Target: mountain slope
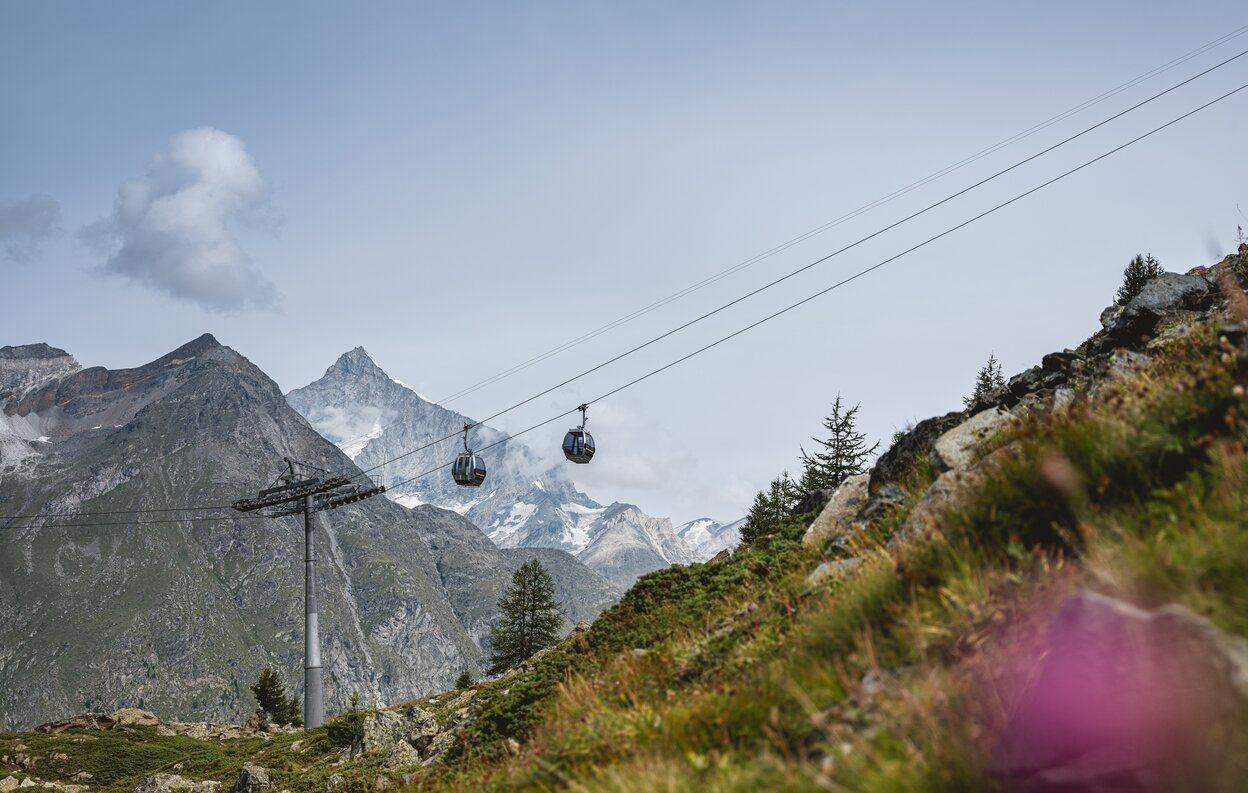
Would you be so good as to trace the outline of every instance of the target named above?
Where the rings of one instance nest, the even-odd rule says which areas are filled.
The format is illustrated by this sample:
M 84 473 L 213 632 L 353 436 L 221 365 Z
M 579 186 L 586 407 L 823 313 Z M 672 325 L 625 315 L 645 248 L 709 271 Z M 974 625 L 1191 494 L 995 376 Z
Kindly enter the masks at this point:
M 16 519 L 0 524 L 0 727 L 10 728 L 97 706 L 141 705 L 169 716 L 236 720 L 254 707 L 247 687 L 266 663 L 284 670 L 293 687 L 302 682 L 302 526 L 299 518 L 264 520 L 216 509 L 192 514 L 211 521 L 165 512 L 80 519 Z M 81 369 L 60 351 L 28 347 L 5 354 L 1 433 L 4 473 L 0 481 L 0 515 L 151 509 L 192 504 L 224 505 L 269 483 L 287 456 L 331 470 L 355 471 L 351 461 L 290 408 L 275 383 L 239 354 L 206 335 L 145 366 L 127 370 Z M 470 585 L 452 589 L 443 582 L 457 574 L 456 563 L 431 550 L 440 525 L 436 509 L 417 514 L 381 497 L 317 515 L 322 636 L 328 710 L 342 709 L 353 690 L 367 702 L 397 701 L 449 684 L 461 670 L 477 665 L 493 599 L 520 560 L 501 559 L 492 550 L 474 563 Z M 604 583 L 586 582 L 581 571 L 555 571 L 589 605 L 600 601 Z M 466 626 L 457 615 L 477 609 Z

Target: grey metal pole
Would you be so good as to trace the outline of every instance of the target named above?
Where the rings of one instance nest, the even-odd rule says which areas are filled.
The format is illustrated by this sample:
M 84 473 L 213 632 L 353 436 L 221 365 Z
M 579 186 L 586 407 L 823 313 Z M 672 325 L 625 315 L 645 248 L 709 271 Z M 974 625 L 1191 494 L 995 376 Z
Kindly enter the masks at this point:
M 304 719 L 306 730 L 321 726 L 324 722 L 322 667 L 319 638 L 319 618 L 315 582 L 315 563 L 316 559 L 313 532 L 312 496 L 307 496 L 304 501 L 305 545 L 305 686 Z

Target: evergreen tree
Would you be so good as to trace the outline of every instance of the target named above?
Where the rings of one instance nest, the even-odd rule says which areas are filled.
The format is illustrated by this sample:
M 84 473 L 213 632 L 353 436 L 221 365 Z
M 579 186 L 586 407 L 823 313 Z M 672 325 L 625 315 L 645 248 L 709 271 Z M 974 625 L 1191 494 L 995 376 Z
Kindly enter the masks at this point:
M 817 490 L 833 490 L 851 476 L 864 472 L 868 461 L 878 448 L 878 442 L 868 447 L 866 435 L 857 431 L 856 417 L 860 404 L 846 410 L 842 403 L 842 398 L 839 393 L 832 405 L 832 412 L 825 418 L 823 426 L 830 433 L 827 439 L 811 438 L 823 448 L 809 456 L 802 447 L 801 454 L 804 470 L 797 488 L 800 493 L 810 493 Z
M 793 507 L 800 496 L 800 491 L 786 471 L 780 477 L 772 481 L 767 490 L 759 492 L 749 513 L 746 525 L 742 527 L 741 534 L 742 542 L 748 544 L 761 535 L 775 533 L 790 515 Z
M 474 683 L 473 677 L 469 671 L 466 669 L 461 672 L 456 681 L 455 686 L 456 690 L 462 690 L 471 687 Z
M 554 644 L 558 637 L 558 631 L 564 620 L 559 606 L 555 601 L 553 580 L 538 560 L 534 559 L 521 566 L 513 575 L 512 582 L 498 603 L 502 615 L 492 634 L 492 651 L 490 674 L 500 673 L 514 667 L 542 649 Z
M 284 682 L 278 672 L 266 666 L 256 683 L 250 687 L 258 703 L 274 724 L 302 726 L 300 698 L 286 695 Z
M 1006 385 L 1006 381 L 1003 375 L 1000 362 L 995 358 L 995 354 L 991 354 L 985 366 L 979 370 L 972 394 L 968 397 L 964 397 L 963 401 L 966 408 L 970 408 L 980 399 L 993 391 Z
M 1132 259 L 1124 270 L 1124 280 L 1117 293 L 1115 302 L 1120 305 L 1125 305 L 1140 293 L 1146 283 L 1160 275 L 1164 272 L 1159 261 L 1149 253 L 1146 257 L 1138 254 Z

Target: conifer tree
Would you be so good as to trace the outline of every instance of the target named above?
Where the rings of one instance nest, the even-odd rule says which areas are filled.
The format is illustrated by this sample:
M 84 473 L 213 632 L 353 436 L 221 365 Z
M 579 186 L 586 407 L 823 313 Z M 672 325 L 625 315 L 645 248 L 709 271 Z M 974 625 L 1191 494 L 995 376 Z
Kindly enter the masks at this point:
M 978 372 L 972 395 L 963 398 L 964 406 L 969 409 L 982 397 L 1001 387 L 1005 386 L 1006 381 L 1003 375 L 1000 362 L 995 358 L 995 354 L 990 354 L 988 361 Z
M 513 575 L 512 582 L 498 603 L 502 615 L 493 630 L 490 674 L 500 673 L 516 666 L 537 652 L 555 643 L 564 620 L 559 606 L 554 599 L 554 587 L 552 578 L 538 560 L 534 559 L 522 565 Z
M 810 493 L 816 490 L 833 490 L 850 477 L 865 471 L 867 462 L 878 448 L 878 442 L 868 447 L 866 435 L 856 429 L 856 418 L 860 405 L 847 409 L 842 405 L 842 398 L 839 393 L 832 404 L 832 412 L 825 418 L 823 426 L 830 433 L 826 439 L 811 438 L 823 448 L 810 456 L 802 447 L 801 454 L 804 470 L 797 488 L 800 493 Z
M 456 681 L 455 686 L 456 690 L 462 690 L 471 687 L 475 682 L 469 670 L 466 669 L 461 672 Z
M 767 534 L 774 533 L 790 515 L 792 509 L 800 495 L 798 487 L 786 471 L 778 478 L 772 481 L 767 489 L 758 493 L 741 532 L 742 542 L 748 544 L 758 537 Z
M 280 674 L 267 665 L 256 682 L 250 687 L 261 708 L 274 724 L 302 726 L 301 705 L 298 697 L 286 695 L 284 682 Z
M 1146 257 L 1138 254 L 1132 259 L 1124 270 L 1124 280 L 1117 293 L 1115 302 L 1119 305 L 1125 305 L 1140 293 L 1146 283 L 1160 275 L 1164 272 L 1158 260 L 1149 253 Z

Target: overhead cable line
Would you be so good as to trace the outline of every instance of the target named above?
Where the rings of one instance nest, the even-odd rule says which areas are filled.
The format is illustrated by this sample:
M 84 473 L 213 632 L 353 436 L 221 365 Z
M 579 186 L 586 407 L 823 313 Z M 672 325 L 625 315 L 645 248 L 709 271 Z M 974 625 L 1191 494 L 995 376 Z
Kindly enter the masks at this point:
M 1160 98 L 1248 54 L 1246 50 L 1174 85 L 1005 168 L 834 251 L 742 295 L 565 380 L 471 424 L 476 427 L 515 410 L 586 376 L 602 369 L 788 280 L 953 200 L 1096 130 L 1131 112 Z M 459 436 L 459 431 L 432 441 L 362 470 L 360 474 L 365 474 Z
M 875 200 L 708 277 L 573 339 L 436 401 L 437 405 L 445 405 L 581 344 L 773 256 L 962 168 L 1098 104 L 1248 32 L 1246 25 L 1067 110 Z M 360 440 L 367 436 L 351 439 Z
M 1062 112 L 888 194 L 689 286 L 492 376 L 434 402 L 443 406 L 581 344 L 738 272 L 898 198 L 1077 114 L 1234 39 L 1248 32 L 1247 24 Z M 341 442 L 347 444 L 368 439 L 375 430 Z M 393 424 L 380 427 L 384 429 Z
M 1046 181 L 896 254 L 718 339 L 670 362 L 583 403 L 587 405 L 606 399 L 785 314 L 815 299 L 844 286 L 906 255 L 922 248 L 986 217 L 1180 122 L 1248 88 L 1246 83 L 1224 94 Z M 578 407 L 560 413 L 481 448 L 481 452 L 497 447 L 578 411 Z M 390 485 L 389 489 L 393 490 L 448 467 L 453 463 L 446 463 Z

